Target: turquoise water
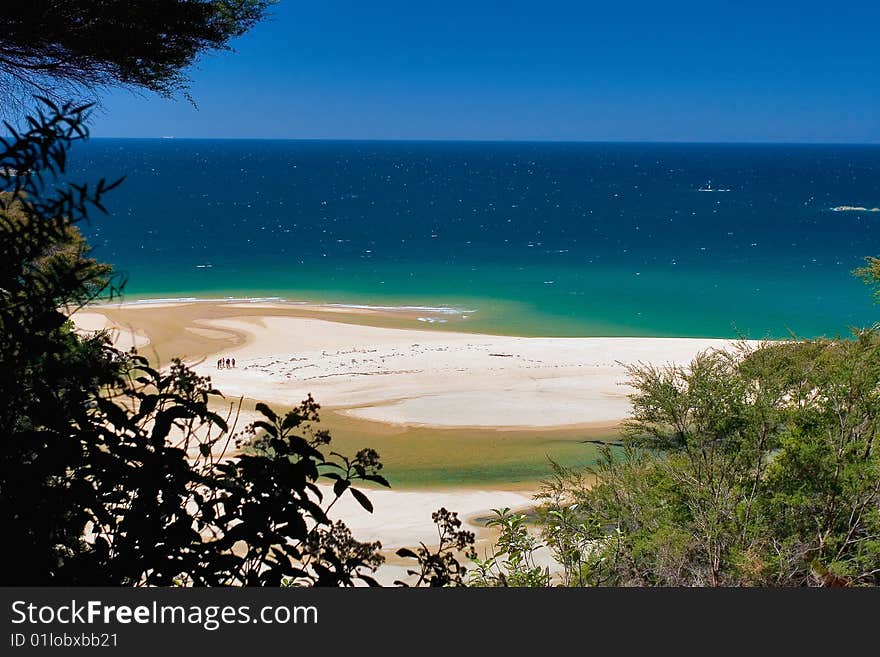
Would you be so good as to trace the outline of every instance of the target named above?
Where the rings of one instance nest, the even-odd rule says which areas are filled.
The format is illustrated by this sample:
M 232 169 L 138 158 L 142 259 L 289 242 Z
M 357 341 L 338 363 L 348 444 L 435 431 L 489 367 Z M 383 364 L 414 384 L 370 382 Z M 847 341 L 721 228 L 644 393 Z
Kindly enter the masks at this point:
M 86 230 L 98 256 L 128 276 L 127 299 L 265 297 L 337 303 L 449 307 L 456 328 L 536 335 L 624 335 L 760 337 L 835 335 L 879 317 L 866 288 L 849 274 L 866 255 L 880 254 L 880 212 L 832 212 L 834 206 L 880 206 L 880 147 L 736 145 L 138 140 L 95 140 L 74 151 L 77 179 L 126 174 L 127 180 L 107 203 L 112 216 L 95 220 Z

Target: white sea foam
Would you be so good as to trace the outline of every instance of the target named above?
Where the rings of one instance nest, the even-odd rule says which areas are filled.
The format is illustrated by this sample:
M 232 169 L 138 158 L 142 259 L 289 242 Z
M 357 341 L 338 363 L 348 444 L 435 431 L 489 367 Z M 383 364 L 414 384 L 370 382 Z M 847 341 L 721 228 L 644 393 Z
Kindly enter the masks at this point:
M 838 206 L 831 208 L 832 211 L 837 212 L 865 212 L 880 213 L 880 207 L 872 207 L 870 208 L 862 206 L 849 206 L 846 205 L 842 206 Z
M 290 305 L 310 305 L 341 309 L 368 310 L 387 312 L 420 312 L 438 315 L 459 315 L 464 319 L 470 314 L 477 312 L 477 310 L 447 306 L 427 306 L 405 305 L 400 306 L 359 304 L 326 303 L 303 300 L 288 300 L 278 296 L 266 297 L 228 297 L 177 297 L 138 299 L 123 302 L 120 304 L 112 303 L 108 305 L 143 305 L 189 303 L 280 303 Z M 418 317 L 419 321 L 448 321 Z
M 282 297 L 227 297 L 215 298 L 193 297 L 170 297 L 168 298 L 158 298 L 138 299 L 125 301 L 120 304 L 112 302 L 109 304 L 95 304 L 98 305 L 121 305 L 125 306 L 140 305 L 171 304 L 180 303 L 210 303 L 227 302 L 248 303 L 271 302 L 283 302 Z
M 121 305 L 145 305 L 156 304 L 179 303 L 184 303 L 197 302 L 203 300 L 195 297 L 176 297 L 172 298 L 160 298 L 140 299 L 123 302 Z
M 371 310 L 393 312 L 425 312 L 435 314 L 471 314 L 477 312 L 475 309 L 465 309 L 446 306 L 412 306 L 408 305 L 398 306 L 366 305 L 351 304 L 331 303 L 321 304 L 330 307 Z

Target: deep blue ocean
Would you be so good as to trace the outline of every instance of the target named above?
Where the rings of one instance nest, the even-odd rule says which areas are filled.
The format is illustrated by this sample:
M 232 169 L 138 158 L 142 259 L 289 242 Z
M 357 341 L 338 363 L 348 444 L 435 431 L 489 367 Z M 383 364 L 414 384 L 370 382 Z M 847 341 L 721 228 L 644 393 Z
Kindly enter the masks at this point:
M 350 304 L 436 306 L 470 312 L 454 328 L 531 335 L 633 335 L 747 337 L 836 335 L 880 318 L 867 288 L 850 274 L 869 255 L 880 255 L 880 212 L 831 210 L 837 206 L 880 207 L 880 146 L 416 142 L 131 140 L 98 139 L 74 148 L 72 177 L 83 181 L 125 174 L 125 183 L 108 198 L 109 217 L 98 217 L 85 229 L 97 256 L 127 275 L 126 298 L 265 297 Z

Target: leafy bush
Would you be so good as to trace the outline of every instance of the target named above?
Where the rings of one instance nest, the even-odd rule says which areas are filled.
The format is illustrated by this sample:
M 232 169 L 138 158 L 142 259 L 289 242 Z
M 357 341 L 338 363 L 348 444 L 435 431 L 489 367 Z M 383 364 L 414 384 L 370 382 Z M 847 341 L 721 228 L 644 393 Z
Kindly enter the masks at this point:
M 544 486 L 541 524 L 545 538 L 563 569 L 563 582 L 575 585 L 870 585 L 880 584 L 880 463 L 874 443 L 880 421 L 880 335 L 874 329 L 856 332 L 851 340 L 805 340 L 702 353 L 687 367 L 635 366 L 630 371 L 635 390 L 627 444 L 621 449 L 604 448 L 604 457 L 592 472 L 596 481 L 561 469 Z
M 235 437 L 233 424 L 210 409 L 209 398 L 221 394 L 178 360 L 163 372 L 152 368 L 144 357 L 114 349 L 106 333 L 83 337 L 72 330 L 69 315 L 87 302 L 117 294 L 121 286 L 106 267 L 86 258 L 87 248 L 75 228 L 95 210 L 104 211 L 103 196 L 120 182 L 90 185 L 65 182 L 68 148 L 86 136 L 87 107 L 57 106 L 43 98 L 44 110 L 31 119 L 22 133 L 7 125 L 12 136 L 0 141 L 0 239 L 0 436 L 0 525 L 5 529 L 0 548 L 6 564 L 4 585 L 330 585 L 377 584 L 371 575 L 382 562 L 379 544 L 358 542 L 343 523 L 331 521 L 329 510 L 342 495 L 352 495 L 367 511 L 373 511 L 368 497 L 353 485 L 364 481 L 387 487 L 376 452 L 366 449 L 351 458 L 327 451 L 331 435 L 318 427 L 318 405 L 310 398 L 283 415 L 258 404 L 263 418 Z M 440 585 L 459 582 L 464 569 L 442 546 L 436 554 L 425 548 L 414 556 L 424 575 L 419 582 Z M 444 510 L 437 519 L 444 531 L 456 526 L 457 518 Z M 464 548 L 473 537 L 458 531 L 454 543 Z M 329 496 L 317 484 L 323 479 L 333 486 Z

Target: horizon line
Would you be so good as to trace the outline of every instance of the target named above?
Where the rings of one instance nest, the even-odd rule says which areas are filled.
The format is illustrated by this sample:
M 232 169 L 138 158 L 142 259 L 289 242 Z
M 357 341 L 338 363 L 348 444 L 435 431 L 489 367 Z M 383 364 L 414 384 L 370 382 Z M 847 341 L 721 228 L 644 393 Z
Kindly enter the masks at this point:
M 732 145 L 813 146 L 880 146 L 880 138 L 876 141 L 780 141 L 742 140 L 738 141 L 722 140 L 670 140 L 648 139 L 491 139 L 465 138 L 360 138 L 326 137 L 196 137 L 167 135 L 167 136 L 103 136 L 91 136 L 89 140 L 144 140 L 167 141 L 280 141 L 303 142 L 418 143 L 491 143 L 502 144 L 506 143 L 535 144 L 645 144 L 668 145 Z

